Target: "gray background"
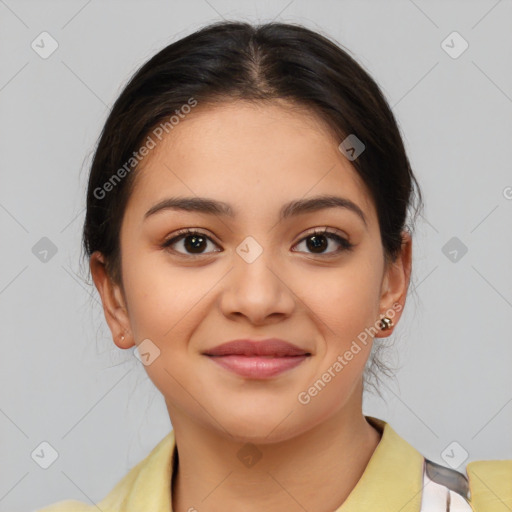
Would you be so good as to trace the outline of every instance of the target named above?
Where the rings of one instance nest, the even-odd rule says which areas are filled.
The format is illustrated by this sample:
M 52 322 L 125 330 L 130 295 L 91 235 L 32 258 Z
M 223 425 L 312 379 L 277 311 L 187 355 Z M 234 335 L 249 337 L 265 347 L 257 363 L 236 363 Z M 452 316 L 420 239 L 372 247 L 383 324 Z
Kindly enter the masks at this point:
M 84 216 L 85 186 L 92 150 L 111 105 L 134 70 L 163 46 L 220 17 L 253 21 L 294 21 L 324 32 L 346 46 L 379 83 L 398 118 L 412 165 L 426 196 L 425 216 L 418 221 L 415 235 L 413 288 L 390 355 L 401 368 L 383 388 L 384 400 L 367 395 L 363 412 L 387 420 L 399 434 L 429 458 L 447 466 L 447 454 L 462 461 L 459 471 L 472 459 L 512 458 L 512 347 L 510 329 L 512 306 L 512 65 L 512 1 L 323 1 L 285 0 L 235 2 L 231 0 L 150 1 L 38 1 L 0 0 L 0 143 L 1 165 L 0 214 L 2 261 L 0 268 L 1 347 L 0 426 L 0 511 L 23 512 L 66 498 L 97 501 L 171 429 L 164 403 L 131 351 L 121 351 L 113 344 L 95 291 L 80 264 L 80 233 Z M 47 470 L 40 467 L 30 455 L 44 440 L 54 447 L 59 457 Z M 44 60 L 30 45 L 46 30 L 60 45 L 53 54 Z M 470 44 L 467 50 L 455 59 L 446 52 L 441 43 L 455 30 Z M 41 260 L 46 236 L 58 249 Z M 452 53 L 462 47 L 448 38 Z M 455 236 L 455 246 L 444 247 Z M 469 250 L 462 257 L 461 243 Z

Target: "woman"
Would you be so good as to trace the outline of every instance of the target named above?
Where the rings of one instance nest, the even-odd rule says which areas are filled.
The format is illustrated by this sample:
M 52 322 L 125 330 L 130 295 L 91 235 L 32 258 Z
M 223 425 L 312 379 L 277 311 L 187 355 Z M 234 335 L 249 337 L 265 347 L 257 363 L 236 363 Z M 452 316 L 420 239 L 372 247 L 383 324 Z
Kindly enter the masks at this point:
M 94 282 L 102 299 L 105 317 L 117 347 L 134 350 L 166 403 L 173 430 L 95 506 L 66 500 L 43 511 L 246 511 L 425 511 L 508 510 L 512 505 L 512 461 L 476 461 L 467 465 L 467 475 L 427 460 L 384 421 L 361 413 L 363 388 L 378 383 L 380 341 L 392 333 L 403 312 L 411 273 L 412 229 L 407 226 L 408 214 L 421 208 L 421 194 L 407 158 L 396 121 L 376 83 L 343 49 L 319 34 L 297 25 L 274 23 L 258 26 L 224 21 L 206 27 L 164 48 L 138 71 L 117 100 L 104 127 L 90 173 L 83 241 Z

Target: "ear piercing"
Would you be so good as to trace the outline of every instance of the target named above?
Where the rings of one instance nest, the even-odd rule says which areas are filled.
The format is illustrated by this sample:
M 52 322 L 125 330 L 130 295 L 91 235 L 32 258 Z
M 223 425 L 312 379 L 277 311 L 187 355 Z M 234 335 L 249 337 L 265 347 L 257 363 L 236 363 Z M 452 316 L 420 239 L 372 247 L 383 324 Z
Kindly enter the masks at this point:
M 393 326 L 393 322 L 392 321 L 389 317 L 385 316 L 380 321 L 379 326 L 381 330 L 388 330 Z

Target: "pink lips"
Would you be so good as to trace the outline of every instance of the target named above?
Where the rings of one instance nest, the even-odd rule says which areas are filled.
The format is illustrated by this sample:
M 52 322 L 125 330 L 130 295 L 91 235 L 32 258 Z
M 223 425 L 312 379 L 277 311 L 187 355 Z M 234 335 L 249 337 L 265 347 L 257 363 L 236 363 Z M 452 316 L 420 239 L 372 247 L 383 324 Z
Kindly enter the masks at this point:
M 241 340 L 235 340 L 220 345 L 204 352 L 214 362 L 227 369 L 244 377 L 260 379 L 272 377 L 297 366 L 312 354 L 284 340 L 273 338 L 268 340 L 254 341 L 245 339 Z

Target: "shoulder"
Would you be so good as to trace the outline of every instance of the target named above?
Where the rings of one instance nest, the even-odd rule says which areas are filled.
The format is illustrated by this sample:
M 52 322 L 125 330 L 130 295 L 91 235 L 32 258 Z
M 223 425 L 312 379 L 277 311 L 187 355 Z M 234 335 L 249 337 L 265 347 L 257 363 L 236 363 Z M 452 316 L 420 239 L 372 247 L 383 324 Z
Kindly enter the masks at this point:
M 491 510 L 494 512 L 510 512 L 512 509 L 512 459 L 502 460 L 479 460 L 468 463 L 466 467 L 466 472 L 468 476 L 471 501 L 476 511 L 483 510 Z
M 117 483 L 107 496 L 102 499 L 99 503 L 91 505 L 74 500 L 61 501 L 36 510 L 35 512 L 89 512 L 101 510 L 103 512 L 120 512 L 130 508 L 139 509 L 141 504 L 148 505 L 147 510 L 170 510 L 168 486 L 172 476 L 172 470 L 173 456 L 175 452 L 175 443 L 174 430 L 171 430 L 153 449 L 146 457 L 133 467 Z
M 480 474 L 490 477 L 499 481 L 507 480 L 509 484 L 512 484 L 512 459 L 499 459 L 495 460 L 479 460 L 468 463 L 466 467 L 466 470 L 470 479 L 476 477 Z
M 61 501 L 37 510 L 34 512 L 90 512 L 96 508 L 75 500 L 64 500 L 66 501 Z

